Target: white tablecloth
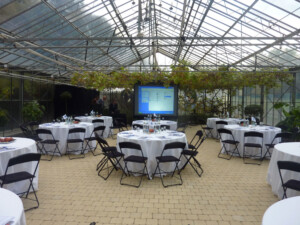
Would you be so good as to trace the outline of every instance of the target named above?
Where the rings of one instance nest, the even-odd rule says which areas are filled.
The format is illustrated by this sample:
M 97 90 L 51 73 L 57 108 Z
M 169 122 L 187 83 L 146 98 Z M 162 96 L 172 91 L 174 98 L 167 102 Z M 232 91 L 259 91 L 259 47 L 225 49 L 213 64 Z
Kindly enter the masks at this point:
M 170 130 L 174 130 L 174 132 L 177 128 L 177 123 L 176 121 L 164 120 L 160 120 L 160 125 L 168 125 L 170 126 Z M 137 120 L 135 121 L 134 122 L 133 120 L 132 125 L 137 124 L 143 125 L 145 120 Z
M 244 132 L 254 131 L 258 132 L 263 133 L 263 157 L 266 152 L 266 149 L 265 144 L 270 144 L 277 133 L 281 132 L 281 129 L 276 127 L 266 126 L 253 126 L 244 127 L 237 125 L 225 125 L 224 128 L 231 130 L 235 140 L 240 142 L 238 146 L 238 147 L 239 152 L 242 158 L 243 154 L 244 136 Z M 261 139 L 259 138 L 249 138 L 246 140 L 253 143 L 257 143 L 261 144 Z M 251 151 L 251 149 L 247 147 L 247 152 Z M 227 135 L 224 135 L 224 138 L 228 138 Z M 253 151 L 257 151 L 257 149 L 253 149 Z M 228 149 L 230 149 L 231 145 Z
M 17 140 L 9 144 L 0 144 L 0 175 L 4 175 L 9 159 L 23 154 L 32 153 L 37 153 L 37 149 L 35 141 L 31 139 L 23 138 L 13 138 Z M 20 181 L 22 182 L 11 183 L 13 184 L 4 185 L 5 188 L 10 190 L 17 194 L 22 192 L 27 191 L 27 190 L 29 186 L 29 181 Z M 30 172 L 33 173 L 35 169 L 36 164 L 35 162 L 33 163 L 25 163 L 14 166 L 8 171 L 12 173 L 25 170 Z M 33 181 L 33 185 L 35 190 L 38 190 L 38 181 L 39 167 L 36 172 L 36 176 Z M 5 147 L 8 149 L 3 149 L 3 147 Z M 0 197 L 0 201 L 1 203 L 1 199 Z
M 242 121 L 245 121 L 241 119 L 231 118 L 223 118 L 225 119 L 217 118 L 208 118 L 207 121 L 207 126 L 213 128 L 212 133 L 214 138 L 218 138 L 217 131 L 216 121 L 225 121 L 229 124 L 228 125 L 234 124 L 238 124 Z M 224 125 L 220 125 L 222 124 L 218 125 L 218 129 L 224 127 Z
M 110 135 L 110 128 L 112 125 L 112 117 L 108 116 L 95 117 L 91 116 L 78 116 L 80 117 L 75 117 L 75 119 L 78 119 L 82 121 L 83 122 L 87 122 L 92 123 L 92 121 L 96 119 L 100 119 L 104 120 L 104 126 L 106 127 L 103 133 L 103 137 L 106 138 Z M 97 124 L 97 126 L 99 126 L 102 124 Z
M 273 193 L 275 194 L 281 199 L 283 195 L 283 190 L 281 182 L 277 164 L 277 161 L 292 161 L 300 163 L 300 142 L 291 142 L 287 143 L 282 143 L 275 145 L 269 165 L 267 176 L 267 182 L 271 185 Z M 290 179 L 295 179 L 300 180 L 300 173 L 283 170 L 281 170 L 284 181 L 286 181 Z M 287 196 L 290 197 L 298 195 L 300 195 L 300 192 L 289 189 L 287 189 Z
M 141 131 L 136 131 L 132 130 L 130 131 L 126 131 L 118 133 L 117 138 L 117 147 L 120 152 L 118 144 L 120 142 L 131 142 L 140 144 L 145 157 L 148 157 L 147 166 L 150 178 L 152 175 L 157 165 L 156 161 L 156 157 L 161 155 L 163 149 L 165 144 L 173 142 L 182 142 L 187 143 L 186 135 L 183 133 L 175 131 L 165 131 L 160 133 L 154 134 L 155 133 L 149 134 L 145 134 Z M 164 163 L 161 168 L 165 171 L 172 171 L 174 168 L 174 163 Z M 128 164 L 130 170 L 137 171 L 142 169 L 144 166 L 136 164 L 134 166 L 131 162 L 130 164 Z M 181 152 L 179 150 L 175 150 L 171 153 L 176 157 L 179 157 Z M 183 165 L 185 161 L 179 164 L 179 168 Z M 127 152 L 122 152 L 125 154 L 125 158 L 128 155 Z M 184 157 L 180 158 L 183 161 Z
M 17 195 L 10 191 L 2 188 L 0 188 L 0 223 L 1 225 L 6 223 L 10 221 L 14 221 L 13 225 L 26 225 L 26 220 L 22 201 L 21 200 Z
M 74 128 L 86 128 L 85 137 L 90 137 L 94 127 L 92 123 L 82 122 L 81 122 L 77 124 L 68 125 L 63 122 L 60 123 L 51 123 L 41 124 L 40 123 L 39 128 L 51 130 L 51 131 L 53 135 L 56 140 L 59 140 L 59 144 L 58 144 L 61 154 L 66 154 L 66 143 L 68 136 L 69 129 Z M 95 146 L 96 143 L 92 143 L 92 146 Z M 53 149 L 53 146 L 51 146 L 51 149 Z
M 300 215 L 299 211 L 300 201 L 300 197 L 291 197 L 293 198 L 288 198 L 277 202 L 272 205 L 268 208 L 264 214 L 262 222 L 262 225 L 299 225 L 300 223 Z

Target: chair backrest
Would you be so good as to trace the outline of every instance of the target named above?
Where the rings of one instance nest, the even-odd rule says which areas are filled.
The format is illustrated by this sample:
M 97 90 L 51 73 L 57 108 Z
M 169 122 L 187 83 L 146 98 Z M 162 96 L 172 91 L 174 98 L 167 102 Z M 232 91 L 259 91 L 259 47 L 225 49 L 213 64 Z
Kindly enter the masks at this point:
M 194 149 L 198 149 L 200 145 L 201 145 L 205 138 L 203 135 L 203 134 L 202 130 L 198 130 L 190 142 L 190 145 L 192 145 L 196 148 Z
M 85 136 L 86 129 L 84 128 L 78 127 L 80 128 L 73 128 L 69 129 L 68 136 L 67 140 L 68 139 L 72 139 L 75 135 L 78 136 L 76 135 L 80 136 L 75 138 L 78 139 L 78 138 L 82 140 L 84 140 Z
M 103 151 L 103 148 L 108 147 L 110 147 L 107 141 L 98 134 L 96 132 L 95 135 L 96 139 L 100 146 Z
M 39 161 L 41 157 L 41 154 L 35 153 L 29 153 L 21 155 L 11 158 L 9 161 L 7 167 L 13 166 L 18 164 L 34 161 L 40 162 Z
M 254 137 L 263 138 L 263 133 L 258 132 L 254 131 L 248 131 L 250 132 L 246 132 L 244 133 L 244 137 Z
M 138 151 L 135 153 L 139 153 L 137 152 L 141 153 L 138 155 L 144 156 L 142 150 L 141 146 L 139 144 L 130 142 L 119 142 L 119 147 L 122 153 L 125 153 L 123 151 L 125 150 L 123 149 L 128 149 Z M 130 155 L 132 155 L 131 153 Z M 134 153 L 133 155 L 135 155 Z M 132 154 L 132 151 L 131 152 Z
M 163 156 L 165 151 L 168 151 L 174 149 L 181 149 L 182 152 L 186 146 L 186 143 L 180 142 L 170 142 L 172 143 L 165 144 L 165 145 L 161 154 L 161 156 Z
M 228 125 L 228 122 L 226 121 L 219 120 L 221 121 L 216 121 L 216 125 Z
M 36 132 L 37 136 L 41 139 L 48 139 L 50 138 L 54 140 L 54 137 L 51 131 L 51 130 L 46 129 L 42 129 L 40 128 L 36 130 Z M 41 135 L 43 136 L 40 136 Z
M 106 127 L 104 126 L 98 126 L 94 128 L 93 133 L 96 134 L 96 133 L 101 136 L 103 136 L 103 133 Z
M 277 161 L 278 169 L 281 170 L 288 170 L 298 172 L 300 172 L 300 163 L 291 161 Z
M 277 133 L 274 138 L 272 142 L 273 144 L 273 141 L 277 138 L 281 138 L 281 139 L 280 143 L 287 142 L 291 142 L 293 139 L 293 134 L 289 132 L 280 132 L 282 133 Z
M 92 123 L 104 123 L 104 120 L 102 119 L 96 119 L 92 120 Z
M 231 136 L 231 140 L 235 140 L 233 135 L 231 131 L 231 130 L 223 128 L 221 128 L 217 129 L 217 130 L 222 141 L 223 139 L 224 141 L 222 134 L 230 135 Z M 226 139 L 228 140 L 228 138 L 229 140 L 228 135 Z

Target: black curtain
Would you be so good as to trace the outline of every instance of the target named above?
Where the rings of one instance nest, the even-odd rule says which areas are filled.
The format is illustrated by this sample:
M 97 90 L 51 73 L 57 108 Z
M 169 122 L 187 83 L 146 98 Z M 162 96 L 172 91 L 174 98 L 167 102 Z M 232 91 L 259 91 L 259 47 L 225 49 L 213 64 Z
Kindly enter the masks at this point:
M 64 85 L 56 85 L 55 87 L 54 102 L 54 116 L 55 118 L 59 118 L 66 113 L 65 101 L 59 97 L 61 94 L 66 91 L 70 92 L 72 96 L 72 98 L 67 101 L 67 115 L 70 116 L 84 115 L 86 113 L 90 113 L 90 112 L 92 108 L 91 104 L 93 99 L 97 96 L 98 96 L 98 92 L 94 90 L 90 90 L 83 88 L 76 87 Z

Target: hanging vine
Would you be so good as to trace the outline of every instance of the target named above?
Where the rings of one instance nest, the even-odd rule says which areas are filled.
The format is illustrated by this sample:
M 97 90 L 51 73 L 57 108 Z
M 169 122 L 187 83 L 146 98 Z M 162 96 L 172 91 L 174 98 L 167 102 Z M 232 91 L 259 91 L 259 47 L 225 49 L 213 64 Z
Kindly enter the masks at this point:
M 221 67 L 216 71 L 190 71 L 187 62 L 181 62 L 176 66 L 171 66 L 172 71 L 170 72 L 161 71 L 147 72 L 130 72 L 123 68 L 117 71 L 107 74 L 100 72 L 92 72 L 74 73 L 71 82 L 74 85 L 83 86 L 87 88 L 96 89 L 100 91 L 107 88 L 119 88 L 132 89 L 136 83 L 144 84 L 153 83 L 160 83 L 167 87 L 172 83 L 179 85 L 181 90 L 206 90 L 211 91 L 217 89 L 227 90 L 236 88 L 238 89 L 244 87 L 253 87 L 257 85 L 261 85 L 265 86 L 267 90 L 279 86 L 281 82 L 291 83 L 294 77 L 286 70 L 268 69 L 263 69 L 259 71 L 251 72 L 240 72 L 233 69 L 229 69 L 226 67 Z

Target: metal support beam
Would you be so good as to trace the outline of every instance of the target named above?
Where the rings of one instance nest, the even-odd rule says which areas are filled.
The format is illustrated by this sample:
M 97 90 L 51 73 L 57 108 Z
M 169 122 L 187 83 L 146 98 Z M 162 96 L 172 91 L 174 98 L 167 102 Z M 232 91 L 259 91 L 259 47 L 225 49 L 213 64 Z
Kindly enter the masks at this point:
M 114 11 L 122 26 L 125 32 L 129 39 L 131 44 L 134 48 L 140 60 L 142 60 L 141 56 L 137 48 L 128 31 L 127 27 L 125 23 L 121 17 L 119 12 L 118 11 L 118 10 L 115 5 L 113 0 L 110 0 L 110 3 Z
M 240 16 L 229 28 L 222 36 L 223 37 L 225 37 L 238 22 L 251 10 L 258 1 L 259 0 L 255 0 Z M 206 55 L 210 53 L 213 48 L 214 48 L 216 44 L 218 44 L 220 40 L 217 40 L 217 42 L 203 55 L 197 63 L 198 64 L 204 59 Z
M 289 38 L 299 34 L 300 33 L 300 29 L 298 29 L 293 32 L 283 37 L 282 38 L 275 41 L 271 44 L 267 44 L 267 46 L 262 48 L 259 50 L 239 60 L 231 64 L 230 66 L 234 66 L 254 56 L 259 54 L 264 51 L 274 46 L 275 45 L 277 45 L 281 43 L 285 40 Z

